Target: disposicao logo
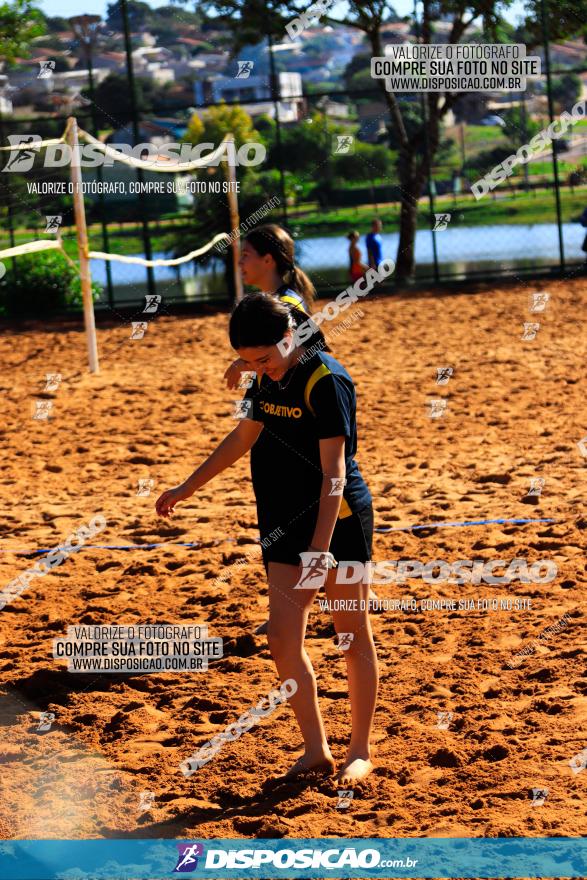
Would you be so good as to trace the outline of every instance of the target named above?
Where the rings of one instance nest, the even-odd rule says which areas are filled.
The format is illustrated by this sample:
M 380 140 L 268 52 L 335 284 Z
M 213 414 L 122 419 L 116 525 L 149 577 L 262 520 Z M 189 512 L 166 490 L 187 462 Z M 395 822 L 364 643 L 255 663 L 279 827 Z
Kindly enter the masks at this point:
M 197 867 L 199 857 L 203 856 L 204 850 L 203 844 L 198 843 L 194 844 L 177 844 L 179 852 L 177 863 L 173 872 L 193 872 Z

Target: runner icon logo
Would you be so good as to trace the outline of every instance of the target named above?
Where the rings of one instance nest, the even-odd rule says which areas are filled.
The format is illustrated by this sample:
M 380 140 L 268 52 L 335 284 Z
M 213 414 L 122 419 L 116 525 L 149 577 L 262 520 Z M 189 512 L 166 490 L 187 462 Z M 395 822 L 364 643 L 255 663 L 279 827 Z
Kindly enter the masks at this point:
M 178 872 L 190 873 L 197 869 L 198 863 L 198 859 L 203 855 L 204 849 L 202 844 L 198 843 L 196 844 L 177 844 L 179 852 L 177 863 L 173 871 Z

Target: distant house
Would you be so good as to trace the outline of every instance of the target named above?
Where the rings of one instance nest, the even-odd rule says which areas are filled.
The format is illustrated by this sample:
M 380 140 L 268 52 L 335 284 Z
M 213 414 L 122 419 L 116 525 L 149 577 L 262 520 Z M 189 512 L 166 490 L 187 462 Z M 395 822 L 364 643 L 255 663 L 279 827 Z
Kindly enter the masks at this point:
M 327 98 L 322 98 L 317 104 L 317 106 L 323 114 L 330 118 L 343 120 L 344 119 L 348 119 L 349 115 L 349 106 L 343 103 L 331 100 Z
M 311 82 L 318 82 L 326 80 L 330 78 L 335 63 L 333 55 L 325 52 L 317 56 L 304 54 L 298 57 L 292 58 L 289 64 L 290 68 L 303 76 L 304 81 Z
M 382 102 L 376 101 L 372 101 L 358 105 L 357 110 L 359 122 L 359 129 L 358 136 L 359 140 L 372 144 L 379 143 L 381 136 L 385 136 L 387 132 L 388 113 L 386 105 Z
M 6 75 L 0 75 L 0 112 L 5 115 L 10 115 L 13 111 L 13 105 L 8 93 L 9 93 L 10 89 L 8 78 Z
M 139 125 L 139 143 L 150 143 L 158 147 L 167 143 L 180 141 L 188 127 L 174 119 L 154 119 L 142 121 Z M 128 123 L 127 125 L 116 130 L 107 137 L 106 142 L 113 145 L 125 143 L 124 144 L 136 145 L 133 135 L 132 124 Z
M 197 59 L 209 73 L 220 73 L 225 70 L 229 62 L 229 52 L 224 52 L 222 53 L 202 53 L 198 54 Z
M 584 65 L 585 59 L 585 44 L 579 40 L 573 40 L 558 44 L 550 44 L 550 55 L 552 64 L 563 67 L 580 67 Z M 542 49 L 538 48 L 531 53 L 542 55 Z
M 256 116 L 262 113 L 274 117 L 275 109 L 272 100 L 269 77 L 251 75 L 245 78 L 221 76 L 194 82 L 194 95 L 196 107 L 218 103 L 222 101 L 238 103 L 245 108 L 250 115 Z M 282 72 L 278 74 L 280 93 L 278 105 L 279 120 L 283 122 L 292 122 L 300 118 L 302 101 L 302 78 L 298 72 Z
M 143 46 L 132 51 L 133 65 L 137 76 L 142 76 L 151 80 L 159 85 L 174 81 L 175 75 L 173 69 L 169 66 L 169 62 L 172 57 L 172 52 L 166 48 L 154 46 Z
M 96 54 L 94 61 L 96 66 L 113 71 L 119 71 L 124 68 L 126 57 L 124 52 L 105 51 Z
M 48 86 L 48 90 L 68 91 L 69 90 L 78 91 L 88 86 L 89 82 L 89 71 L 86 69 L 74 70 L 58 73 L 54 73 L 48 81 L 52 85 Z M 97 67 L 92 70 L 94 85 L 100 84 L 110 73 L 108 69 Z
M 412 26 L 410 23 L 402 22 L 395 22 L 383 25 L 380 30 L 382 43 L 399 44 L 403 44 L 409 42 L 413 39 L 411 32 Z

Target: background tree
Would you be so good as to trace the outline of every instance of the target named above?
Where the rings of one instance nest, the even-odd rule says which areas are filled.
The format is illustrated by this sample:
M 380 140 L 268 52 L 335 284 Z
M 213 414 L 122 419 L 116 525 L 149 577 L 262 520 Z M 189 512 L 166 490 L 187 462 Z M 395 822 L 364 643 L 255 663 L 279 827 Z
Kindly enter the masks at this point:
M 238 105 L 228 105 L 223 103 L 203 111 L 194 113 L 189 122 L 183 141 L 187 143 L 198 144 L 205 142 L 210 142 L 217 146 L 228 132 L 233 134 L 237 148 L 249 141 L 260 141 L 260 134 L 255 129 L 250 115 Z
M 574 73 L 569 73 L 552 79 L 552 95 L 559 111 L 570 110 L 580 97 L 582 86 L 580 77 Z
M 29 53 L 30 42 L 36 37 L 41 36 L 45 31 L 44 18 L 42 14 L 30 0 L 10 0 L 10 2 L 0 4 L 0 60 L 7 61 L 12 61 L 17 57 L 26 57 Z
M 415 272 L 415 244 L 418 204 L 426 183 L 428 159 L 433 162 L 441 141 L 441 124 L 460 96 L 455 93 L 425 93 L 423 102 L 425 111 L 418 126 L 412 129 L 405 117 L 407 106 L 402 104 L 404 98 L 386 90 L 384 79 L 377 79 L 375 83 L 386 106 L 389 124 L 398 145 L 397 174 L 401 189 L 400 225 L 395 277 L 400 283 L 412 279 Z M 224 24 L 232 30 L 234 52 L 247 43 L 252 43 L 270 35 L 276 40 L 284 38 L 286 24 L 307 9 L 308 0 L 202 0 L 200 7 L 214 22 Z M 508 35 L 511 30 L 502 16 L 513 0 L 422 0 L 418 22 L 414 21 L 414 33 L 424 44 L 433 42 L 433 23 L 442 20 L 451 24 L 447 42 L 454 44 L 465 41 L 472 26 L 482 29 L 485 42 L 498 42 L 501 35 Z M 371 56 L 384 56 L 383 26 L 395 12 L 390 0 L 347 0 L 345 15 L 323 15 L 320 22 L 335 26 L 340 23 L 364 33 Z M 545 1 L 551 40 L 559 39 L 585 32 L 585 0 L 561 0 L 555 5 L 552 0 L 529 0 L 529 13 L 526 24 L 530 33 L 541 27 L 541 3 Z M 341 8 L 337 3 L 331 13 Z
M 502 115 L 505 125 L 502 130 L 504 134 L 516 149 L 521 145 L 528 142 L 541 128 L 540 123 L 530 118 L 528 113 L 523 111 L 522 106 L 514 106 L 505 111 Z
M 441 141 L 441 123 L 459 96 L 450 94 L 429 93 L 425 94 L 425 111 L 419 124 L 412 130 L 403 99 L 385 89 L 385 82 L 379 79 L 373 82 L 383 99 L 398 148 L 397 173 L 401 188 L 400 229 L 396 266 L 396 278 L 400 283 L 412 279 L 415 272 L 415 242 L 418 202 L 423 193 L 427 177 L 427 151 L 432 162 Z M 202 7 L 232 29 L 235 51 L 256 32 L 257 36 L 270 34 L 279 39 L 284 35 L 286 22 L 304 12 L 306 2 L 279 2 L 275 0 L 203 0 Z M 487 38 L 495 34 L 496 27 L 502 20 L 501 13 L 512 0 L 462 0 L 458 4 L 451 0 L 423 0 L 421 20 L 414 26 L 423 42 L 433 42 L 433 22 L 442 19 L 452 21 L 449 43 L 459 43 L 473 23 L 482 18 Z M 390 0 L 348 0 L 346 16 L 324 15 L 320 21 L 333 25 L 340 24 L 357 29 L 365 34 L 370 56 L 384 56 L 382 27 L 396 13 Z
M 217 146 L 228 133 L 234 134 L 236 149 L 248 142 L 263 142 L 263 138 L 255 128 L 250 115 L 238 105 L 221 104 L 194 114 L 191 118 L 183 141 L 191 144 L 211 143 Z M 227 194 L 203 191 L 194 195 L 193 208 L 188 227 L 170 236 L 165 245 L 177 256 L 198 247 L 220 232 L 226 232 L 231 228 Z M 239 186 L 238 201 L 240 220 L 244 221 L 275 195 L 279 188 L 278 171 L 259 172 L 258 168 L 239 165 L 234 169 Z M 223 181 L 227 179 L 226 163 L 222 162 L 217 166 L 208 166 L 191 174 L 200 181 Z M 203 258 L 203 262 L 215 259 L 223 259 L 227 284 L 231 278 L 231 260 L 230 251 L 222 256 L 215 248 Z M 293 192 L 293 186 L 290 180 L 289 185 Z
M 126 75 L 115 73 L 111 73 L 95 87 L 95 100 L 96 114 L 99 125 L 109 128 L 120 128 L 132 119 L 132 113 L 128 81 Z M 135 77 L 135 92 L 138 114 L 148 114 L 152 112 L 156 88 L 150 80 Z M 82 94 L 89 98 L 89 88 L 82 89 Z
M 127 4 L 129 27 L 130 31 L 135 31 L 144 26 L 151 13 L 151 9 L 148 4 L 139 0 L 128 0 Z M 118 31 L 123 31 L 123 23 L 120 5 L 117 1 L 107 5 L 107 14 L 106 19 L 108 27 Z

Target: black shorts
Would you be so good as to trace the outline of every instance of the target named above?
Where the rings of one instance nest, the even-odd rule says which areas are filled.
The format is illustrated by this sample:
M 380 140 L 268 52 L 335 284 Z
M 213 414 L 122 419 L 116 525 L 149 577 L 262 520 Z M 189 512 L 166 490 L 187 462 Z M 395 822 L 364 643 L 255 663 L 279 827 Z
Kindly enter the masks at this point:
M 329 549 L 337 561 L 347 561 L 366 562 L 371 560 L 374 523 L 373 506 L 370 504 L 350 516 L 337 520 Z M 284 535 L 277 537 L 262 550 L 263 561 L 267 571 L 269 561 L 295 565 L 300 565 L 300 553 L 307 550 L 313 536 L 315 523 L 310 523 L 306 529 L 288 529 Z

